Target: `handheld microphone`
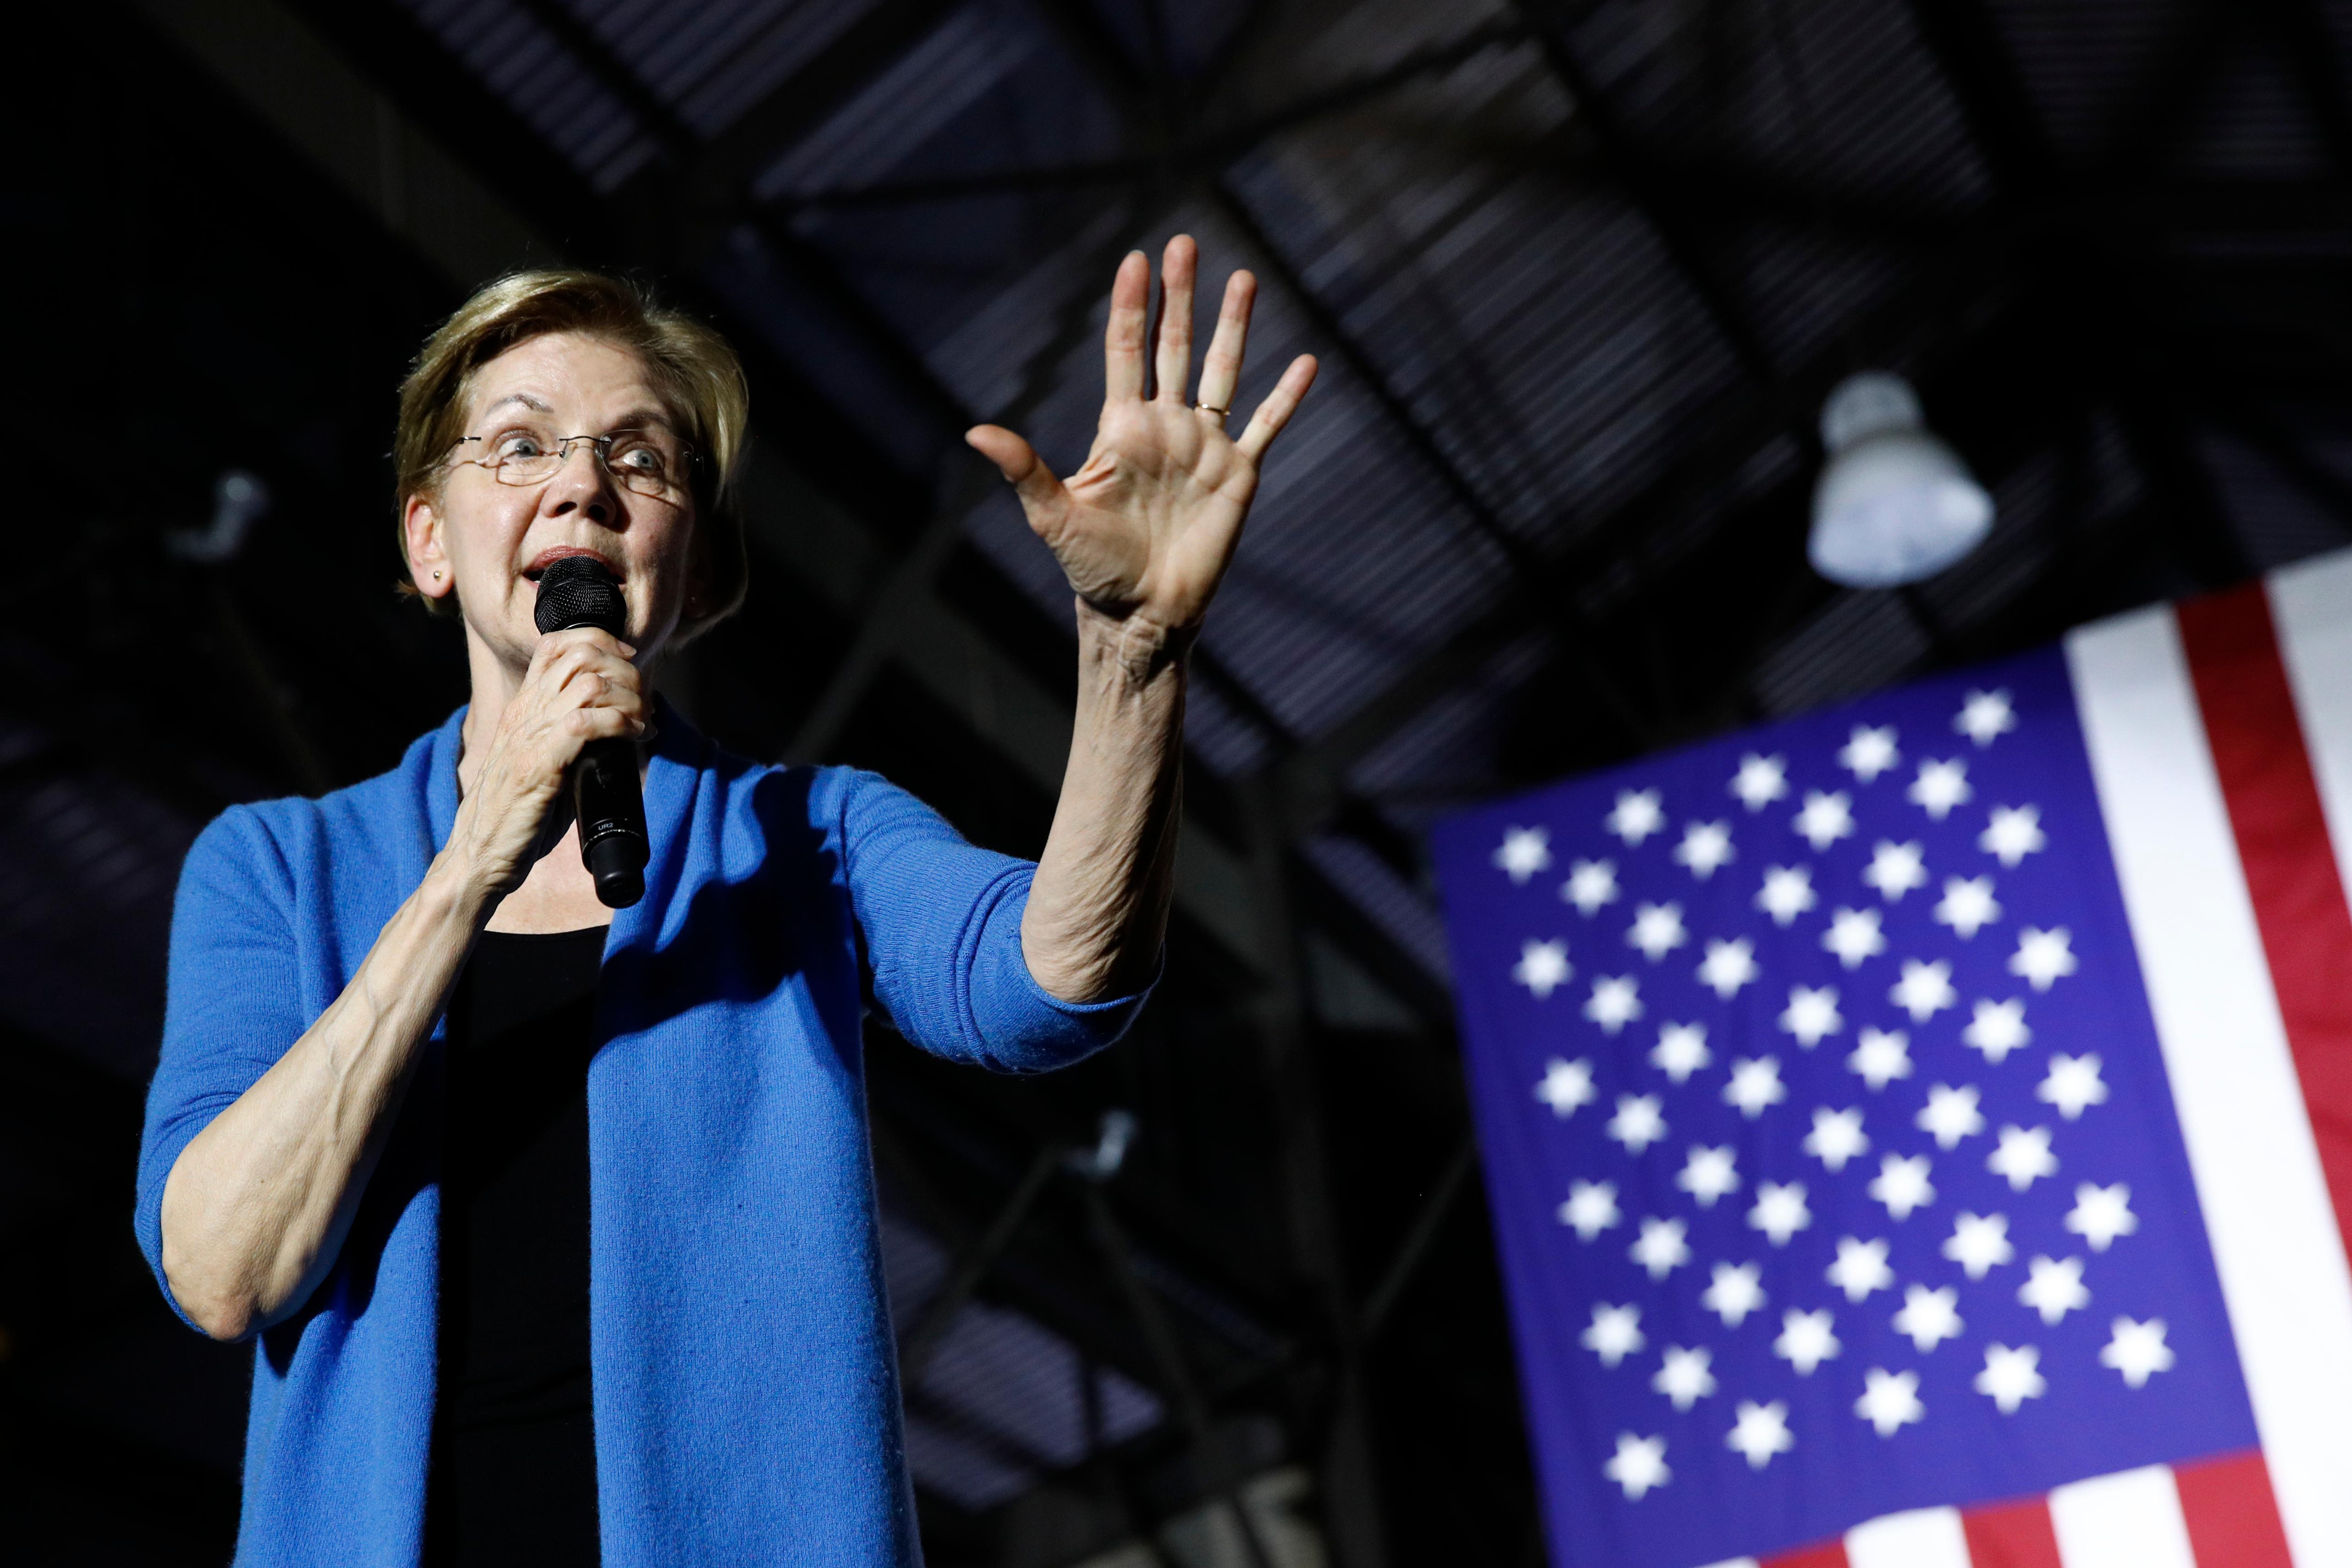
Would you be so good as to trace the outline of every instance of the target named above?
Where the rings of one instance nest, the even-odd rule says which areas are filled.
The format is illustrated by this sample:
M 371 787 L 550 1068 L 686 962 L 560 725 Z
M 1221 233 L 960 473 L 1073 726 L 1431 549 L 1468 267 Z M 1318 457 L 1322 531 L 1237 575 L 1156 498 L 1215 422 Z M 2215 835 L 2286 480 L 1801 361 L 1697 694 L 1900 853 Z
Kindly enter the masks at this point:
M 635 742 L 622 738 L 588 742 L 570 773 L 583 864 L 592 875 L 599 900 L 611 909 L 632 906 L 642 898 L 649 849 Z M 625 605 L 618 583 L 606 567 L 589 556 L 570 556 L 548 565 L 540 579 L 533 619 L 541 635 L 584 626 L 603 630 L 617 638 L 625 636 Z

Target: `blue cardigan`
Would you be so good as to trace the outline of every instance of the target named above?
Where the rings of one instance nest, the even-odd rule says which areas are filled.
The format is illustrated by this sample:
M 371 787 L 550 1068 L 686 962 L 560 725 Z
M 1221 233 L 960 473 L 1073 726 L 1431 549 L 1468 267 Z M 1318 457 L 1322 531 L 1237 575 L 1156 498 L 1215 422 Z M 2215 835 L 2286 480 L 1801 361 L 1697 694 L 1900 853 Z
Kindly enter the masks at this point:
M 592 1369 L 604 1561 L 614 1568 L 751 1563 L 872 1565 L 919 1563 L 866 1128 L 860 1028 L 865 986 L 907 1037 L 941 1056 L 1016 1073 L 1064 1066 L 1118 1037 L 1142 998 L 1077 1007 L 1053 998 L 1029 976 L 1018 934 L 1034 867 L 969 845 L 926 805 L 868 773 L 762 766 L 726 753 L 665 710 L 644 791 L 654 855 L 642 902 L 616 912 L 606 946 L 589 1077 Z M 164 1178 L 189 1141 L 265 1072 L 340 993 L 454 825 L 461 710 L 386 774 L 327 796 L 233 808 L 206 827 L 185 861 L 174 910 L 164 1044 L 148 1100 L 138 1179 L 135 1231 L 159 1281 Z M 257 1337 L 237 1564 L 410 1568 L 419 1558 L 436 1361 L 437 1147 L 444 1079 L 437 1026 L 348 1237 L 326 1281 L 297 1313 Z

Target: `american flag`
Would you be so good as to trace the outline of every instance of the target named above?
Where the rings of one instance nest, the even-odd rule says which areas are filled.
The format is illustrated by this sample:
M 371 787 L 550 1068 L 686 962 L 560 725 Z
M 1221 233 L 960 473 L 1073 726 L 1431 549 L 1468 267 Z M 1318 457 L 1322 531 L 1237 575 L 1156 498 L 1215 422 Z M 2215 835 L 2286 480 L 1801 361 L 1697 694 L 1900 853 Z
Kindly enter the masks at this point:
M 2121 616 L 2045 650 L 1576 781 L 1449 819 L 1436 836 L 1467 1058 L 1557 1568 L 1694 1568 L 1720 1563 L 1978 1568 L 2343 1568 L 2352 1539 L 2352 927 L 2338 845 L 2352 833 L 2352 553 L 2305 564 L 2229 595 Z

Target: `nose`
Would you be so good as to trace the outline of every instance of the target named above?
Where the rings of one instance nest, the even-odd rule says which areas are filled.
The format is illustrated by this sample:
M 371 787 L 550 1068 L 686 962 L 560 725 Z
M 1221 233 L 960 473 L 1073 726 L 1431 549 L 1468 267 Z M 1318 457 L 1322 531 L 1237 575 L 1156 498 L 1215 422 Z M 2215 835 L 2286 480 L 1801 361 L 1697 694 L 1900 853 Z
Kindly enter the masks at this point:
M 618 515 L 619 502 L 613 482 L 599 458 L 594 441 L 583 440 L 572 444 L 555 475 L 547 481 L 541 504 L 548 514 L 558 516 L 577 510 L 600 522 L 610 522 Z

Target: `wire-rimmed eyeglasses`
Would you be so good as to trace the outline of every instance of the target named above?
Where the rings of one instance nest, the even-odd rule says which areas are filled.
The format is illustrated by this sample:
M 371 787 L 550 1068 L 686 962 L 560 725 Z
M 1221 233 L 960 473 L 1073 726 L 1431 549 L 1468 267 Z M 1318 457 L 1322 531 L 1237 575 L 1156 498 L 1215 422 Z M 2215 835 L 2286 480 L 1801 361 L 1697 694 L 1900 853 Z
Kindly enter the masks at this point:
M 561 470 L 574 446 L 583 443 L 593 446 L 597 462 L 617 483 L 635 493 L 675 501 L 686 493 L 693 450 L 666 431 L 653 428 L 618 431 L 601 436 L 545 437 L 523 430 L 494 437 L 465 436 L 453 445 L 451 461 L 486 468 L 500 484 L 528 486 L 547 481 Z M 483 446 L 480 457 L 456 456 L 468 442 Z

